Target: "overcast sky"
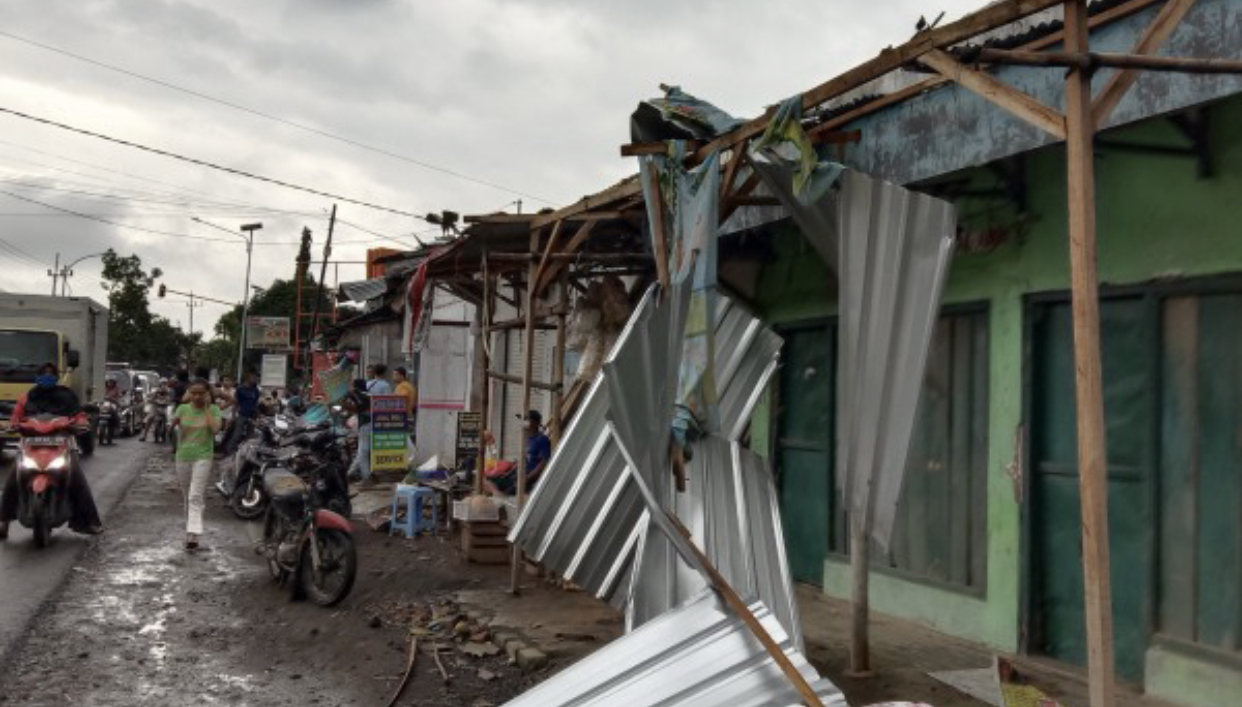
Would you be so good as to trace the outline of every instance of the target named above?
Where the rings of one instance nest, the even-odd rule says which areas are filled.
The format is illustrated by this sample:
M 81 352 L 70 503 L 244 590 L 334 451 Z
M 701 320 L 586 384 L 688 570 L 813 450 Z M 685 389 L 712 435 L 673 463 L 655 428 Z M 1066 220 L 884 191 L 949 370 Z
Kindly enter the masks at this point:
M 0 35 L 0 106 L 216 163 L 419 214 L 446 209 L 469 213 L 511 210 L 519 197 L 527 210 L 566 204 L 632 173 L 633 162 L 618 156 L 618 145 L 628 141 L 628 118 L 638 101 L 658 94 L 659 83 L 675 84 L 743 118 L 843 71 L 912 36 L 919 15 L 957 17 L 982 3 L 965 0 L 864 2 L 860 0 L 726 0 L 708 2 L 651 0 L 0 0 L 6 32 L 508 189 L 486 186 L 214 103 Z M 246 258 L 242 239 L 189 221 L 194 215 L 232 230 L 249 221 L 261 221 L 252 280 L 260 285 L 292 276 L 300 228 L 313 229 L 319 253 L 332 200 L 256 182 L 0 113 L 0 190 L 123 224 L 181 235 L 157 235 L 76 218 L 0 193 L 0 238 L 26 255 L 0 245 L 0 290 L 50 292 L 46 270 L 56 255 L 72 260 L 110 247 L 163 269 L 167 286 L 232 301 L 240 300 Z M 342 219 L 412 246 L 412 233 L 433 237 L 422 221 L 342 203 Z M 367 248 L 395 244 L 351 226 L 341 226 L 334 258 L 361 261 Z M 75 267 L 72 291 L 103 300 L 96 258 Z M 155 311 L 188 327 L 184 299 L 156 302 Z M 195 329 L 208 331 L 224 308 L 210 304 L 195 311 Z M 340 280 L 363 278 L 362 265 L 341 265 Z

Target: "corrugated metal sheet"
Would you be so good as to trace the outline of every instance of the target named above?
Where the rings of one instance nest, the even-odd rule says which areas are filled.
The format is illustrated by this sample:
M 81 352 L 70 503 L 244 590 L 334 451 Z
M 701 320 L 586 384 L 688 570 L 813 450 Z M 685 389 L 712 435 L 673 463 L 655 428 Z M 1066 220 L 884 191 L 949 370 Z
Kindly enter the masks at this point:
M 578 707 L 743 707 L 801 705 L 802 699 L 760 643 L 736 614 L 723 608 L 711 592 L 703 592 L 687 605 L 665 614 L 604 647 L 508 703 L 507 707 L 551 707 L 563 704 Z M 848 704 L 839 689 L 819 676 L 782 628 L 780 622 L 761 602 L 753 602 L 749 607 L 807 681 L 826 707 L 844 707 Z
M 675 383 L 680 338 L 651 334 L 651 326 L 672 327 L 677 312 L 658 313 L 652 289 L 639 305 L 629 326 L 621 334 L 608 366 L 596 378 L 510 537 L 533 558 L 600 597 L 627 608 L 628 623 L 635 627 L 688 599 L 704 586 L 698 575 L 676 557 L 662 532 L 649 533 L 652 519 L 621 447 L 609 431 L 609 424 L 619 422 L 635 430 L 623 436 L 631 453 L 637 448 L 653 471 L 648 486 L 665 507 L 675 507 L 709 557 L 731 581 L 754 591 L 775 610 L 801 643 L 785 554 L 771 475 L 765 461 L 737 444 L 761 392 L 775 370 L 782 339 L 725 296 L 719 297 L 716 313 L 717 355 L 715 373 L 721 392 L 722 437 L 711 436 L 695 443 L 688 492 L 677 495 L 670 486 L 667 458 L 668 417 L 652 411 L 671 408 L 668 399 Z M 615 396 L 634 397 L 637 412 L 626 413 L 612 409 Z M 658 417 L 660 425 L 639 424 L 625 415 Z M 613 366 L 628 355 L 643 364 Z M 746 559 L 761 555 L 762 569 Z M 618 375 L 619 385 L 605 383 L 610 375 Z M 768 579 L 755 577 L 760 570 L 772 573 Z M 735 533 L 738 528 L 747 528 L 744 539 Z M 673 311 L 677 302 L 663 305 Z M 653 362 L 663 356 L 668 363 Z
M 382 296 L 389 290 L 386 278 L 381 277 L 367 280 L 341 283 L 338 288 L 338 294 L 340 299 L 353 302 L 365 302 Z
M 855 513 L 870 506 L 873 519 L 872 537 L 887 549 L 902 483 L 931 334 L 939 308 L 941 291 L 953 248 L 956 218 L 953 204 L 851 170 L 843 173 L 836 210 L 841 238 L 839 379 L 842 383 L 841 408 L 851 412 L 838 418 L 838 478 L 844 482 L 843 492 Z

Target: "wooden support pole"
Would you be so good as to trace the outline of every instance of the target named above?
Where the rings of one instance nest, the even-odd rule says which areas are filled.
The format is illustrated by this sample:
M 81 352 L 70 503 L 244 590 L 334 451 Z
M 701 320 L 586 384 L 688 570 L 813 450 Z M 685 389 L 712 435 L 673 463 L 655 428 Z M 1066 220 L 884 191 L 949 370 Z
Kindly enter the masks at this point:
M 1044 67 L 1064 67 L 1091 70 L 1102 68 L 1136 69 L 1150 71 L 1203 74 L 1242 74 L 1242 60 L 1192 58 L 1106 53 L 1076 52 L 1047 52 L 989 49 L 979 51 L 978 60 L 985 63 L 1022 65 Z
M 512 384 L 523 385 L 527 382 L 525 378 L 521 376 L 516 376 L 498 371 L 488 370 L 486 375 L 492 379 L 501 381 Z M 554 392 L 559 391 L 559 387 L 554 383 L 530 380 L 528 385 L 532 388 Z
M 1188 12 L 1195 0 L 1169 0 L 1160 10 L 1134 46 L 1131 53 L 1135 55 L 1146 55 L 1155 54 Z M 1101 129 L 1113 110 L 1126 94 L 1137 78 L 1136 72 L 1132 70 L 1118 70 L 1110 78 L 1093 102 L 1092 109 L 1092 120 L 1096 130 Z
M 1029 123 L 1044 130 L 1061 139 L 1065 138 L 1065 120 L 1063 115 L 1026 94 L 1011 87 L 988 73 L 966 67 L 941 49 L 933 49 L 922 56 L 919 60 L 939 73 L 1001 108 Z
M 869 641 L 869 598 L 871 506 L 871 492 L 867 492 L 868 501 L 866 509 L 851 509 L 849 520 L 850 526 L 849 542 L 852 584 L 851 591 L 851 639 L 849 676 L 855 678 L 865 678 L 873 676 L 870 660 Z
M 1091 101 L 1091 76 L 1088 68 L 1076 67 L 1066 77 L 1067 147 L 1066 151 L 1072 303 L 1079 474 L 1089 687 L 1090 707 L 1114 707 L 1114 674 L 1107 497 L 1107 458 L 1102 389 L 1098 288 L 1096 267 L 1095 196 L 1092 144 L 1095 130 Z M 1086 0 L 1065 0 L 1065 45 L 1068 52 L 1085 53 L 1089 50 Z
M 482 370 L 484 374 L 480 382 L 482 387 L 480 411 L 481 415 L 481 425 L 478 455 L 473 482 L 475 495 L 482 495 L 484 491 L 483 481 L 486 462 L 487 445 L 484 432 L 489 429 L 491 380 L 486 374 L 492 367 L 490 324 L 494 315 L 494 302 L 492 294 L 495 290 L 496 284 L 489 270 L 486 250 L 484 250 L 481 264 L 483 291 L 480 324 L 480 339 L 479 344 L 483 350 Z
M 560 443 L 563 429 L 563 423 L 561 411 L 565 381 L 564 368 L 565 351 L 567 338 L 567 314 L 569 307 L 569 286 L 567 279 L 563 277 L 559 284 L 559 300 L 558 307 L 559 313 L 556 318 L 556 339 L 555 356 L 553 361 L 552 382 L 555 387 L 552 393 L 550 416 L 551 416 L 551 441 L 554 447 Z
M 578 252 L 586 242 L 595 227 L 596 221 L 587 221 L 577 230 L 566 245 L 563 252 L 557 255 L 572 256 Z M 564 270 L 569 265 L 570 259 L 554 259 L 536 284 L 536 292 L 540 292 Z
M 535 280 L 539 265 L 533 258 L 530 263 L 525 292 L 525 304 L 524 311 L 526 319 L 523 341 L 523 351 L 524 365 L 523 371 L 521 416 L 525 419 L 530 409 L 533 371 L 535 308 Z M 527 450 L 531 434 L 528 422 L 523 425 L 522 446 L 520 451 L 517 481 L 517 506 L 520 512 L 525 503 L 527 482 Z M 518 545 L 514 543 L 512 555 L 510 592 L 516 595 L 520 589 L 520 576 L 522 561 L 522 552 Z M 539 229 L 532 228 L 530 235 L 530 253 L 538 254 L 539 238 Z
M 664 218 L 663 200 L 661 194 L 658 175 L 653 167 L 645 173 L 649 188 L 655 199 L 656 203 L 651 205 L 653 244 L 654 255 L 657 271 L 657 277 L 663 291 L 667 292 L 670 282 L 670 277 L 668 269 L 667 245 Z
M 701 567 L 707 574 L 712 588 L 731 610 L 741 618 L 751 632 L 761 643 L 778 666 L 802 697 L 804 705 L 811 707 L 823 707 L 823 703 L 810 685 L 789 659 L 781 648 L 753 614 L 748 606 L 695 543 L 690 532 L 680 521 L 676 515 L 666 510 L 665 513 L 673 527 L 686 539 L 686 543 Z
M 547 268 L 549 263 L 549 258 L 555 253 L 565 221 L 559 220 L 553 226 L 551 235 L 540 259 L 534 275 L 529 280 L 529 284 L 532 289 L 537 295 L 539 291 L 538 284 Z

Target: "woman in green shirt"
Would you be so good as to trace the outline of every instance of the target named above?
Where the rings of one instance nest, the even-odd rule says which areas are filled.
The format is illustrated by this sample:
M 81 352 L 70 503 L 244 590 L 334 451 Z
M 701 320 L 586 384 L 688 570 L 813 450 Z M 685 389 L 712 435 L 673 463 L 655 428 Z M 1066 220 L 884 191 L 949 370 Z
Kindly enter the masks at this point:
M 180 405 L 175 409 L 172 426 L 180 432 L 175 456 L 175 466 L 186 503 L 187 516 L 185 548 L 196 549 L 203 530 L 204 494 L 212 469 L 215 435 L 221 429 L 222 419 L 220 409 L 212 403 L 208 385 L 205 381 L 197 380 L 187 390 L 188 402 Z

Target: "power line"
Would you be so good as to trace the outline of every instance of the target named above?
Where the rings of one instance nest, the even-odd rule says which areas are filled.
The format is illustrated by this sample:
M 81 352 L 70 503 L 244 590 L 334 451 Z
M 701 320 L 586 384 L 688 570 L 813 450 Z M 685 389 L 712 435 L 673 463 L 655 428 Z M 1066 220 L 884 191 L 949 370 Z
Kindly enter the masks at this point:
M 209 197 L 207 202 L 194 202 L 190 204 L 198 212 L 210 210 L 202 205 L 206 204 L 224 207 L 236 207 L 240 210 L 316 218 L 322 215 L 314 212 L 268 207 L 248 203 L 218 200 L 204 191 L 187 187 L 163 180 L 153 179 L 125 172 L 7 141 L 0 139 L 0 143 L 53 158 L 133 179 L 165 186 L 190 195 L 199 195 Z M 27 163 L 100 181 L 105 181 L 103 177 L 53 166 L 27 159 L 22 159 Z M 400 243 L 398 238 L 379 233 L 351 222 L 337 219 L 346 225 L 386 240 Z M 154 195 L 183 198 L 180 193 L 149 191 L 145 193 Z M 439 230 L 434 228 L 403 235 L 405 237 Z M 171 205 L 187 205 L 182 202 L 167 202 Z M 144 193 L 140 190 L 132 189 L 134 193 Z M 72 185 L 72 181 L 62 180 Z
M 0 107 L 0 113 L 6 113 L 14 116 L 137 149 L 258 181 L 267 183 L 377 210 L 427 221 L 426 217 L 414 213 L 300 185 L 234 168 L 224 166 L 161 149 L 110 136 L 7 108 Z
M 34 41 L 8 32 L 0 31 L 0 35 L 26 44 L 40 48 L 131 77 L 239 111 L 274 121 L 278 123 L 412 164 L 453 177 L 552 205 L 552 201 L 516 190 L 496 183 L 474 177 L 443 167 L 341 136 L 213 96 L 94 59 L 60 48 Z
M 7 191 L 0 190 L 0 194 L 29 203 L 57 211 L 69 216 L 73 216 L 120 228 L 156 235 L 212 242 L 235 243 L 230 239 L 208 237 L 149 228 L 122 223 L 94 215 L 80 212 L 51 204 Z M 300 241 L 264 241 L 255 242 L 254 246 L 285 246 L 300 245 Z M 375 242 L 369 240 L 341 241 L 339 245 L 370 243 Z

